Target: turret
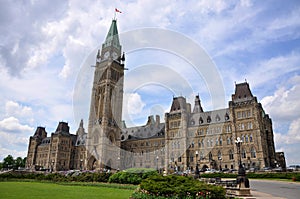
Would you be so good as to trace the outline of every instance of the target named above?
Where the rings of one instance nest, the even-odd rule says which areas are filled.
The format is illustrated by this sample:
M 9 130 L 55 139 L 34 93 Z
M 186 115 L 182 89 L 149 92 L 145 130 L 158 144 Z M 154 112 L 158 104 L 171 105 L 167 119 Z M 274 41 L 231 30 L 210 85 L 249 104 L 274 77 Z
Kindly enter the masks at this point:
M 193 111 L 193 113 L 198 113 L 203 112 L 203 108 L 202 108 L 200 99 L 199 95 L 196 95 L 195 99 L 195 103 Z

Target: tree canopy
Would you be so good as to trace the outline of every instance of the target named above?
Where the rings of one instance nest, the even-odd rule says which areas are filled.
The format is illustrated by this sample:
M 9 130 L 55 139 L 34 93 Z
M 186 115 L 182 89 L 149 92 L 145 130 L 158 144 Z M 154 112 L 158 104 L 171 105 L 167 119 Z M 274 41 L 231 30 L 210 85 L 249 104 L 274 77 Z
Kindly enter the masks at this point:
M 15 160 L 12 155 L 9 155 L 2 160 L 4 161 L 0 163 L 0 169 L 13 169 L 24 168 L 25 166 L 26 160 L 26 156 L 25 158 L 19 157 L 18 156 Z

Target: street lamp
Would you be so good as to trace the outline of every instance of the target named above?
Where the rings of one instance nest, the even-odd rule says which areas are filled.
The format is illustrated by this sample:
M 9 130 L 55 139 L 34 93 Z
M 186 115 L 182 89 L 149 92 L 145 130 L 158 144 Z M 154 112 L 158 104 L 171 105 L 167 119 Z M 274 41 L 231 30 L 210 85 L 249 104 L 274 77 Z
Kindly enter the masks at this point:
M 120 157 L 117 158 L 118 160 L 117 164 L 118 162 L 118 166 L 117 171 L 121 170 L 120 169 L 119 166 L 120 168 Z
M 54 169 L 54 160 L 52 160 L 52 164 L 50 165 L 52 166 L 51 169 L 52 167 L 51 172 L 52 173 Z
M 80 159 L 80 170 L 82 170 L 82 167 L 83 159 Z
M 220 155 L 218 158 L 220 162 L 219 169 L 220 167 L 220 171 L 222 171 L 222 164 L 221 166 L 222 157 Z
M 239 136 L 238 138 L 237 136 L 237 140 L 235 140 L 236 146 L 237 146 L 237 150 L 239 159 L 239 167 L 238 171 L 237 182 L 240 186 L 240 188 L 243 187 L 249 188 L 250 187 L 249 184 L 249 180 L 247 179 L 245 170 L 242 164 L 241 157 L 241 147 L 242 141 Z
M 238 158 L 239 163 L 238 161 L 239 165 L 239 168 L 242 167 L 241 154 L 241 150 L 240 150 L 242 142 L 244 142 L 239 138 L 241 137 L 237 137 L 237 141 L 236 139 L 235 141 L 237 148 L 238 157 L 239 159 Z

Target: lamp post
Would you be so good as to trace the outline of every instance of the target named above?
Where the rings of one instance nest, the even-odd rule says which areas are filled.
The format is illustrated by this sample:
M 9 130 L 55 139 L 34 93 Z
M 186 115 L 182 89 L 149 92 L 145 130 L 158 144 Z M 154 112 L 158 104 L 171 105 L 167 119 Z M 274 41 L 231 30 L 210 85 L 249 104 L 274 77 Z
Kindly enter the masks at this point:
M 222 157 L 218 157 L 218 158 L 220 162 L 219 168 L 221 172 L 222 170 L 222 164 L 221 166 Z
M 120 157 L 117 158 L 118 162 L 117 161 L 118 166 L 117 171 L 121 170 L 120 169 L 119 166 L 120 168 Z
M 241 147 L 242 141 L 239 136 L 238 138 L 237 136 L 237 140 L 235 140 L 235 141 L 237 148 L 238 155 L 239 161 L 238 163 L 239 165 L 237 180 L 238 185 L 239 183 L 240 188 L 244 188 L 244 187 L 248 188 L 250 187 L 249 184 L 249 180 L 247 179 L 245 170 L 242 164 L 241 157 Z
M 80 159 L 80 169 L 82 172 L 82 169 L 83 159 Z
M 54 160 L 52 160 L 51 165 L 52 163 L 52 168 L 51 172 L 53 172 L 54 168 Z
M 237 147 L 238 159 L 239 168 L 242 167 L 241 155 L 241 151 L 240 148 L 242 143 L 242 139 L 241 141 L 240 137 L 237 137 L 237 141 L 236 139 L 235 142 Z

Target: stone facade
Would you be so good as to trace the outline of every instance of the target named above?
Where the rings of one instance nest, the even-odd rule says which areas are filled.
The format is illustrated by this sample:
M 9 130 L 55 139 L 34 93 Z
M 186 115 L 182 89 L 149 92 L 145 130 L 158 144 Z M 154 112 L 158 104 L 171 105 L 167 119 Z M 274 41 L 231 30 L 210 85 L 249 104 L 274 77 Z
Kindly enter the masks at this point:
M 146 130 L 150 128 L 149 124 L 142 127 L 123 129 L 122 133 L 123 142 L 121 143 L 122 147 L 126 152 L 130 151 L 129 157 L 125 157 L 124 163 L 125 168 L 134 166 L 139 167 L 157 167 L 175 171 L 195 170 L 196 166 L 201 167 L 206 167 L 214 169 L 238 169 L 238 155 L 235 141 L 239 136 L 243 142 L 241 150 L 242 163 L 246 169 L 254 168 L 275 167 L 276 160 L 272 126 L 272 121 L 264 111 L 260 103 L 257 102 L 257 98 L 252 94 L 247 82 L 236 85 L 236 89 L 229 104 L 229 108 L 211 111 L 204 111 L 201 105 L 199 96 L 196 96 L 193 112 L 191 106 L 184 97 L 174 97 L 170 111 L 165 114 L 165 123 L 161 123 L 158 131 L 154 127 L 152 131 Z
M 81 169 L 83 166 L 83 161 L 86 157 L 85 142 L 87 133 L 85 133 L 83 126 L 83 121 L 81 121 L 80 125 L 76 134 L 77 135 L 70 134 L 68 124 L 65 122 L 59 122 L 58 126 L 55 132 L 51 134 L 51 136 L 47 138 L 47 133 L 44 127 L 37 127 L 36 131 L 33 136 L 30 137 L 27 156 L 26 165 L 26 169 L 37 170 L 60 171 L 64 170 L 77 169 Z
M 183 96 L 174 97 L 169 112 L 165 113 L 165 122 L 161 122 L 159 116 L 149 116 L 146 125 L 127 128 L 125 122 L 122 122 L 122 112 L 125 57 L 119 40 L 116 20 L 113 20 L 105 41 L 97 55 L 94 76 L 88 125 L 88 133 L 84 132 L 82 121 L 79 126 L 76 135 L 70 134 L 68 124 L 63 122 L 59 123 L 57 130 L 48 137 L 44 127 L 38 127 L 34 135 L 30 137 L 26 167 L 31 168 L 42 168 L 51 170 L 86 169 L 90 170 L 121 169 L 136 167 L 154 168 L 171 172 L 177 171 L 194 170 L 197 166 L 200 168 L 205 167 L 215 169 L 238 169 L 238 155 L 235 141 L 239 136 L 243 142 L 241 149 L 241 159 L 245 168 L 253 168 L 274 167 L 279 164 L 285 165 L 284 155 L 276 155 L 272 125 L 272 120 L 264 111 L 262 106 L 253 95 L 247 82 L 235 84 L 235 92 L 232 96 L 227 108 L 209 111 L 204 111 L 201 104 L 200 97 L 196 95 L 193 109 Z

